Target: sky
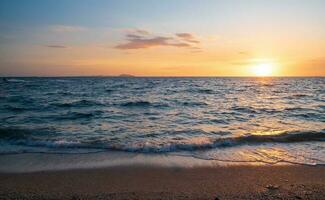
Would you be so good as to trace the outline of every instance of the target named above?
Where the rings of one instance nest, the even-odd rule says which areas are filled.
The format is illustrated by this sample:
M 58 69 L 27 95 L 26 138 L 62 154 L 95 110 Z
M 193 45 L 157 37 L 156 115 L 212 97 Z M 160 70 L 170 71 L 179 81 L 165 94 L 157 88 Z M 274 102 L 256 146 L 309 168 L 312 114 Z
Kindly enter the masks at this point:
M 0 76 L 107 76 L 123 74 L 130 74 L 138 76 L 325 76 L 325 0 L 167 0 L 30 0 L 26 1 L 16 0 L 0 0 Z

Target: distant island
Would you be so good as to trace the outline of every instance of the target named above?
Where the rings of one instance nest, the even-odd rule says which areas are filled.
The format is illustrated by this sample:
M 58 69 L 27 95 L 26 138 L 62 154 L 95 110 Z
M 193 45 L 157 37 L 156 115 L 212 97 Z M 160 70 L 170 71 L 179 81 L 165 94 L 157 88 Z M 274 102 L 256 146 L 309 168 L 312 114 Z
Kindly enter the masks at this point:
M 126 74 L 122 74 L 118 75 L 118 77 L 136 77 L 134 75 Z

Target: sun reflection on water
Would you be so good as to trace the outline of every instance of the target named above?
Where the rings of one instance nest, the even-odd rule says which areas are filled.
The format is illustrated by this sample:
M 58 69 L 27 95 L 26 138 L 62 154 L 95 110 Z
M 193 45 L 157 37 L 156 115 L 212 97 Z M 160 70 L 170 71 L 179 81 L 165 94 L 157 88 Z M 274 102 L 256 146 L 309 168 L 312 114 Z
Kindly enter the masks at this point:
M 267 136 L 271 136 L 274 135 L 274 136 L 283 134 L 287 132 L 288 131 L 278 130 L 271 130 L 267 131 L 256 131 L 251 133 L 251 135 Z

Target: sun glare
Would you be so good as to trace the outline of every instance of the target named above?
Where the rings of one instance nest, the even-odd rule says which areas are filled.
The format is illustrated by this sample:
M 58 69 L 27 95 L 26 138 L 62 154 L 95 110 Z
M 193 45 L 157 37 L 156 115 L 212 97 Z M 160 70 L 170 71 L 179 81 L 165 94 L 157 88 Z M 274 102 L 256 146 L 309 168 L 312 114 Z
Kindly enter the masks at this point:
M 252 68 L 252 72 L 253 72 L 255 76 L 271 76 L 273 72 L 274 66 L 272 63 L 260 63 L 258 64 L 253 66 Z

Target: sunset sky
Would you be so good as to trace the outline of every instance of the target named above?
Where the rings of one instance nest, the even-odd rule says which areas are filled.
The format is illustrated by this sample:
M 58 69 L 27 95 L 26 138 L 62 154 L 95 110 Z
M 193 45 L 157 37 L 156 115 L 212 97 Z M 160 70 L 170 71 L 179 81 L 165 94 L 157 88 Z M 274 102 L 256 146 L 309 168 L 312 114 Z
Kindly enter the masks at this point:
M 30 0 L 26 1 L 18 0 L 0 0 L 0 76 L 53 76 L 108 75 L 131 74 L 141 76 L 267 76 L 325 76 L 325 0 L 162 0 L 91 0 Z

